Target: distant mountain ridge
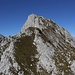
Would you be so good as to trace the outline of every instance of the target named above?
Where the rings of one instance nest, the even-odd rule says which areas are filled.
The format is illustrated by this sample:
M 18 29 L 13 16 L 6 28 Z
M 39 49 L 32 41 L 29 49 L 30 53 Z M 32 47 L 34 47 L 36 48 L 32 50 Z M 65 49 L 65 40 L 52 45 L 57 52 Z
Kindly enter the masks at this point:
M 34 14 L 30 14 L 32 15 L 29 15 L 27 20 L 23 26 L 20 32 L 17 34 L 16 35 L 7 37 L 7 38 L 2 35 L 0 35 L 0 41 L 1 39 L 0 48 L 0 75 L 75 75 L 75 40 L 67 30 L 59 26 L 53 21 L 45 18 L 41 16 L 38 16 Z

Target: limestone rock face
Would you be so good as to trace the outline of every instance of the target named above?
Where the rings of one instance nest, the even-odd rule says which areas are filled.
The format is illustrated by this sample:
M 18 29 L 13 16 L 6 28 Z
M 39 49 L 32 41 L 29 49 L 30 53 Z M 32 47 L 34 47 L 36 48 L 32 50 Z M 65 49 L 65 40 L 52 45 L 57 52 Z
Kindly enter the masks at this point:
M 45 18 L 41 16 L 38 16 L 34 14 L 30 14 L 32 15 L 29 15 L 27 20 L 23 26 L 20 33 L 14 36 L 9 37 L 5 38 L 5 40 L 1 43 L 0 44 L 0 75 L 75 75 L 75 40 L 67 30 L 59 26 L 53 21 Z

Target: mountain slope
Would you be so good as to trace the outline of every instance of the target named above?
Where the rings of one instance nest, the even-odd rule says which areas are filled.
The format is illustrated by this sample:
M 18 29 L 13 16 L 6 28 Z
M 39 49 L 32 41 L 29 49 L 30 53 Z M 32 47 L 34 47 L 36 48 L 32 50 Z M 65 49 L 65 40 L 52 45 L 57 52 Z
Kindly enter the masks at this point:
M 27 20 L 23 27 L 22 28 L 20 33 L 14 36 L 8 37 L 4 42 L 0 43 L 1 47 L 0 52 L 1 50 L 1 54 L 0 59 L 1 57 L 0 64 L 0 74 L 3 75 L 75 75 L 75 41 L 73 37 L 72 37 L 68 31 L 63 28 L 58 26 L 54 21 L 50 20 L 47 19 L 41 16 L 37 16 L 37 15 L 32 14 L 30 15 L 29 15 Z M 3 47 L 4 49 L 4 50 L 2 49 Z

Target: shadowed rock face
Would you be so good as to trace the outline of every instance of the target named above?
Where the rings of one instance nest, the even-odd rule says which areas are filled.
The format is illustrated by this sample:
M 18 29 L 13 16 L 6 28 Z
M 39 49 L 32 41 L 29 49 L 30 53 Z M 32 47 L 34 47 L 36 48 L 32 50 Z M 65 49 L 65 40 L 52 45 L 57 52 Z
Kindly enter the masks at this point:
M 30 14 L 32 15 L 29 15 L 27 20 L 23 27 L 22 28 L 20 33 L 14 36 L 12 36 L 4 40 L 5 41 L 1 43 L 0 50 L 1 54 L 0 55 L 1 60 L 0 61 L 0 74 L 3 75 L 75 75 L 75 43 L 74 39 L 70 34 L 68 31 L 61 27 L 57 25 L 54 21 L 50 20 L 47 19 L 41 16 L 38 16 L 34 14 Z
M 0 43 L 5 40 L 5 38 L 1 33 L 0 36 Z

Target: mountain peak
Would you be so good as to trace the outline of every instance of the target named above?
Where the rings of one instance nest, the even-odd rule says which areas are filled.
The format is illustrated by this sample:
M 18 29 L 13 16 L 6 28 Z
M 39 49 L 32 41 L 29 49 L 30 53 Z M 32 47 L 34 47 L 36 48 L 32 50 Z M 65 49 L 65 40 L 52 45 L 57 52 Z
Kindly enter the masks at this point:
M 35 14 L 31 14 L 27 17 L 30 18 L 34 17 L 32 18 L 37 17 L 39 17 Z
M 35 27 L 36 26 L 35 21 L 36 23 L 36 17 L 37 19 L 37 24 L 38 22 L 38 16 L 34 14 L 30 14 L 32 15 L 29 15 L 27 20 L 23 26 L 21 30 L 22 33 L 24 33 L 27 28 L 30 27 Z
M 47 19 L 41 16 L 38 16 L 34 14 L 30 14 L 32 15 L 29 15 L 27 20 L 23 27 L 22 28 L 21 33 L 18 34 L 14 36 L 10 36 L 6 38 L 5 39 L 4 41 L 0 43 L 0 75 L 75 75 L 75 40 L 73 40 L 73 38 L 67 30 L 57 25 L 54 21 L 50 20 Z M 1 39 L 4 36 L 0 35 Z
M 23 26 L 21 30 L 22 33 L 24 33 L 26 29 L 30 27 L 34 27 L 38 28 L 42 30 L 42 29 L 46 28 L 46 27 L 48 24 L 46 26 L 46 22 L 47 23 L 51 20 L 48 20 L 45 18 L 41 16 L 38 16 L 34 14 L 30 14 L 32 15 L 29 15 L 27 20 Z M 48 23 L 50 24 L 52 23 Z

